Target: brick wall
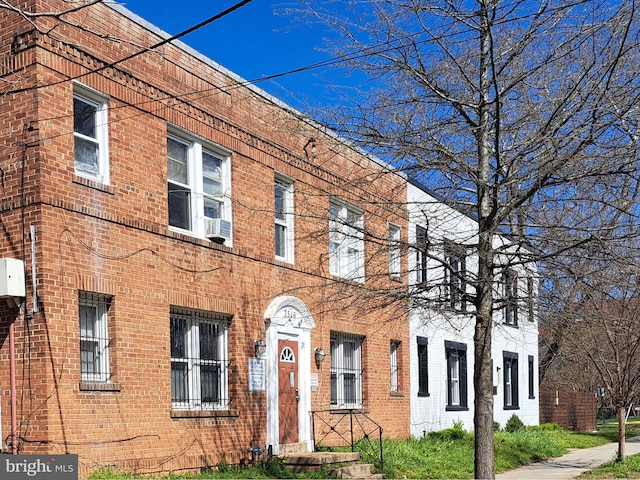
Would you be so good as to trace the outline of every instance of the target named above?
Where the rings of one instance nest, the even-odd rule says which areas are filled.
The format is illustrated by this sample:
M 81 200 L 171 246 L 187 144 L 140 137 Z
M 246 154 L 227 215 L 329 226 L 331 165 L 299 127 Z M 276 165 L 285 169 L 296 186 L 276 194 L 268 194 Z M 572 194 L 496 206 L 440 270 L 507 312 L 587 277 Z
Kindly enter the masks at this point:
M 368 211 L 368 227 L 385 238 L 388 220 L 403 227 L 407 221 L 401 213 L 375 200 L 405 197 L 402 179 L 388 173 L 362 183 L 365 172 L 381 172 L 381 167 L 319 131 L 303 119 L 174 46 L 166 45 L 115 66 L 107 66 L 160 39 L 101 3 L 67 19 L 82 21 L 82 30 L 70 26 L 55 30 L 55 37 L 39 33 L 15 14 L 2 16 L 0 35 L 16 32 L 13 49 L 3 47 L 0 65 L 15 66 L 5 77 L 17 80 L 0 96 L 3 118 L 0 128 L 7 146 L 0 161 L 5 176 L 1 202 L 2 254 L 27 260 L 27 312 L 33 311 L 28 226 L 36 226 L 35 247 L 39 308 L 29 319 L 10 310 L 0 311 L 0 383 L 3 437 L 9 433 L 8 324 L 15 320 L 19 411 L 19 444 L 21 453 L 78 453 L 82 474 L 105 465 L 146 472 L 191 469 L 223 462 L 236 463 L 249 456 L 245 449 L 253 442 L 264 444 L 266 427 L 265 392 L 249 392 L 247 372 L 254 339 L 265 337 L 264 311 L 277 295 L 295 295 L 309 307 L 316 323 L 310 342 L 327 350 L 332 329 L 366 336 L 363 352 L 365 410 L 383 425 L 385 436 L 408 436 L 409 398 L 389 392 L 389 339 L 408 338 L 406 316 L 383 305 L 364 308 L 339 285 L 329 289 L 326 224 L 329 195 L 337 195 Z M 166 140 L 168 123 L 230 150 L 233 197 L 233 248 L 168 230 Z M 233 361 L 229 379 L 231 407 L 224 415 L 184 418 L 171 413 L 169 312 L 172 305 L 230 315 L 228 355 Z M 109 96 L 109 185 L 98 184 L 74 175 L 72 78 Z M 111 296 L 109 315 L 111 390 L 88 389 L 80 384 L 78 294 L 83 290 Z M 273 260 L 273 181 L 276 171 L 294 178 L 297 236 L 295 265 Z M 316 370 L 320 382 L 310 401 L 313 409 L 329 408 L 329 361 Z M 366 268 L 373 281 L 382 286 L 389 280 L 375 242 Z M 317 139 L 315 158 L 306 157 L 302 149 L 311 136 Z M 67 4 L 54 0 L 38 3 L 43 11 L 54 11 Z M 400 354 L 400 372 L 409 372 L 408 353 Z M 90 32 L 110 33 L 110 40 Z M 401 376 L 407 390 L 408 374 Z
M 597 402 L 595 394 L 591 392 L 581 392 L 557 390 L 540 390 L 540 423 L 558 423 L 562 428 L 583 432 L 587 432 L 596 430 L 597 415 Z

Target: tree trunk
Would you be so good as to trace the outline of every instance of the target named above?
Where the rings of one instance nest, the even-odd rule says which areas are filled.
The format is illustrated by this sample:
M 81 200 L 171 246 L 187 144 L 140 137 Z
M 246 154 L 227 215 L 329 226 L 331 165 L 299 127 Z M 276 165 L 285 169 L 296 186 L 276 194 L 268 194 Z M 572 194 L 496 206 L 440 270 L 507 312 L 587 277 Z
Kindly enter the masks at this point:
M 476 287 L 476 318 L 474 338 L 474 429 L 475 433 L 474 454 L 474 470 L 475 478 L 486 479 L 495 479 L 493 425 L 493 388 L 491 351 L 492 341 L 492 318 L 494 273 L 493 269 L 494 257 L 492 215 L 494 204 L 489 186 L 491 166 L 491 148 L 490 136 L 491 128 L 489 114 L 489 78 L 490 46 L 488 14 L 483 6 L 481 10 L 480 65 L 480 85 L 479 122 L 477 133 L 478 147 L 477 193 L 478 197 L 478 277 Z
M 493 236 L 483 232 L 480 236 L 479 249 L 479 275 L 477 288 L 476 321 L 474 339 L 474 429 L 475 434 L 474 453 L 474 470 L 475 478 L 490 479 L 495 478 L 494 459 L 493 416 L 493 387 L 491 350 L 492 340 L 492 281 L 493 277 L 492 270 L 493 257 L 491 244 Z
M 618 445 L 617 456 L 616 460 L 621 462 L 625 460 L 626 429 L 626 409 L 623 405 L 623 407 L 617 407 L 618 433 Z

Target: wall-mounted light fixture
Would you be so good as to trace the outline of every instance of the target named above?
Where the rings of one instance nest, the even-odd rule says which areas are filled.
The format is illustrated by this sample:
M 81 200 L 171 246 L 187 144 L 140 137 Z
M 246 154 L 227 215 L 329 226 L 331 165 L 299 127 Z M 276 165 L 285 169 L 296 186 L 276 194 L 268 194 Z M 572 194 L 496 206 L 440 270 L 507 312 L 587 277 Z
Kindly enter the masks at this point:
M 256 357 L 263 357 L 266 353 L 266 346 L 267 348 L 265 341 L 261 339 L 257 339 L 259 340 L 255 340 L 254 345 L 255 353 Z
M 315 362 L 318 369 L 319 368 L 320 368 L 321 363 L 325 360 L 326 353 L 323 348 L 316 347 L 314 351 Z

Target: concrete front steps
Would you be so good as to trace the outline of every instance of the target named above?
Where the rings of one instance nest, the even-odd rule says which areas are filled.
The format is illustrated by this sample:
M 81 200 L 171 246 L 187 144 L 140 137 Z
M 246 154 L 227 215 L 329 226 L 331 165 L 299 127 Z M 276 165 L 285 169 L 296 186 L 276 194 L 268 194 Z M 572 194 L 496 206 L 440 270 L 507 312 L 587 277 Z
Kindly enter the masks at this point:
M 308 453 L 293 454 L 286 456 L 285 465 L 290 469 L 297 472 L 302 471 L 315 471 L 319 470 L 324 466 L 330 467 L 329 472 L 333 478 L 350 479 L 383 479 L 383 474 L 376 474 L 372 473 L 373 465 L 357 463 L 361 460 L 359 452 L 312 452 Z

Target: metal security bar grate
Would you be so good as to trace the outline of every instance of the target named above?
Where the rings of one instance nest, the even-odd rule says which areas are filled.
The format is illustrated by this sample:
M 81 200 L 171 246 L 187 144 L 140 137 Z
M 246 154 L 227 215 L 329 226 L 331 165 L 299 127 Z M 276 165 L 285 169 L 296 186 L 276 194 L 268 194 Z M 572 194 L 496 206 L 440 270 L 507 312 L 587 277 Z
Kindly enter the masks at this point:
M 227 359 L 227 322 L 208 318 L 207 313 L 171 311 L 171 364 L 172 404 L 174 409 L 193 410 L 203 410 L 226 409 L 229 405 L 228 371 L 229 363 Z

